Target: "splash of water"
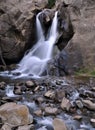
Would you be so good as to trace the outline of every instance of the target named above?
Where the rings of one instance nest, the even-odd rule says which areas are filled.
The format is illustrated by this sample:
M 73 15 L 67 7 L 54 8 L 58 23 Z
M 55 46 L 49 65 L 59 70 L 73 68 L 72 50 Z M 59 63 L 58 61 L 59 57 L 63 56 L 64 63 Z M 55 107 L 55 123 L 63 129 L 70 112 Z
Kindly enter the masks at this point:
M 45 40 L 45 35 L 44 37 L 43 31 L 39 18 L 40 12 L 37 16 L 36 19 L 37 31 L 38 41 L 34 47 L 30 50 L 28 54 L 24 56 L 24 57 L 21 61 L 19 65 L 19 67 L 16 71 L 15 69 L 15 72 L 19 72 L 23 75 L 20 76 L 25 75 L 23 76 L 27 75 L 31 75 L 35 77 L 40 76 L 41 76 L 45 69 L 47 63 L 50 58 L 51 58 L 52 54 L 53 47 L 55 43 L 58 36 L 57 27 L 57 12 L 56 12 L 54 17 L 53 20 L 50 31 L 48 35 L 49 36 L 47 40 Z

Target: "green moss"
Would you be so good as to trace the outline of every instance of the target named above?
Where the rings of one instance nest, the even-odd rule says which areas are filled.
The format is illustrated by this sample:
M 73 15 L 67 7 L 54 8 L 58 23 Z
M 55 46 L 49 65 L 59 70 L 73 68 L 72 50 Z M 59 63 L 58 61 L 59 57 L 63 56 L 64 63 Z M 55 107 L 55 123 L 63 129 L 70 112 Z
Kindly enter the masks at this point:
M 52 8 L 55 4 L 55 1 L 57 0 L 48 0 L 48 8 Z
M 82 76 L 88 76 L 95 77 L 95 69 L 90 70 L 92 69 L 83 68 L 81 69 L 75 73 L 75 75 Z

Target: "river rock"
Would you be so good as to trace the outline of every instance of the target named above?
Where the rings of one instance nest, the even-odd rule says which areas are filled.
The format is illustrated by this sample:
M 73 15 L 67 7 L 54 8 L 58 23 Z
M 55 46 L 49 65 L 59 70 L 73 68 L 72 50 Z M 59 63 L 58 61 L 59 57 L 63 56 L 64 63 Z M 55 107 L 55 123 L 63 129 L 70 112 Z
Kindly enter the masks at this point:
M 62 90 L 57 90 L 56 93 L 56 97 L 55 97 L 57 101 L 61 102 L 63 98 L 64 96 L 65 98 L 65 92 Z
M 53 107 L 46 107 L 45 110 L 46 115 L 56 115 L 58 113 L 58 109 Z
M 61 103 L 61 107 L 64 111 L 65 110 L 69 111 L 70 107 L 71 107 L 71 105 L 70 101 L 66 98 L 64 97 Z
M 24 125 L 26 126 L 22 126 L 18 127 L 18 129 L 16 130 L 34 130 L 34 125 Z
M 62 119 L 56 118 L 55 118 L 53 122 L 53 126 L 54 130 L 67 130 L 66 124 L 65 123 Z
M 30 81 L 26 81 L 26 83 L 25 83 L 27 87 L 31 88 L 31 87 L 35 86 L 34 82 L 29 80 Z
M 76 103 L 79 108 L 83 108 L 83 103 L 79 100 L 77 100 Z
M 91 118 L 93 119 L 90 119 L 90 121 L 94 128 L 95 126 L 95 119 Z
M 10 128 L 12 128 L 9 124 L 5 123 L 7 124 L 4 124 L 0 130 L 13 130 Z
M 46 92 L 44 96 L 48 98 L 54 99 L 55 97 L 55 92 L 51 90 L 50 90 Z
M 4 91 L 6 84 L 6 83 L 2 81 L 1 83 L 0 81 L 0 89 L 3 89 Z
M 42 114 L 42 110 L 37 110 L 33 112 L 35 113 L 34 114 L 37 116 L 41 116 Z
M 32 42 L 32 47 L 36 39 L 35 38 L 36 34 L 35 36 L 35 15 L 41 10 L 47 6 L 48 2 L 48 0 L 29 0 L 31 1 L 23 0 L 10 0 L 8 1 L 0 1 L 0 36 L 0 47 L 3 58 L 7 61 L 7 62 L 12 61 L 10 62 L 17 61 L 21 58 L 27 48 L 28 49 L 31 45 L 31 40 Z
M 25 125 L 29 124 L 33 122 L 33 118 L 32 115 L 31 117 L 28 109 L 25 105 L 21 105 L 14 103 L 7 103 L 1 106 L 0 107 L 0 117 L 4 123 L 7 123 L 13 126 Z
M 82 118 L 82 116 L 78 115 L 76 115 L 72 118 L 76 120 L 81 120 Z
M 82 100 L 84 107 L 85 105 L 88 109 L 95 110 L 95 103 L 94 103 L 89 100 Z

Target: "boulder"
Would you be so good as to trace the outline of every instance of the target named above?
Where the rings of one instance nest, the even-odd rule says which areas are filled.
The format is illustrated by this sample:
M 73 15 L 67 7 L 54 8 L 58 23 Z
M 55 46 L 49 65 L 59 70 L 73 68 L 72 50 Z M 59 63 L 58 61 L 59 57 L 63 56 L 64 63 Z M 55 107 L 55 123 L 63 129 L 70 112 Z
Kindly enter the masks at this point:
M 53 124 L 54 130 L 67 130 L 66 124 L 65 123 L 62 119 L 56 118 L 55 118 L 53 122 Z
M 34 46 L 33 45 L 35 41 L 35 21 L 35 15 L 40 11 L 47 6 L 48 2 L 48 0 L 29 0 L 31 1 L 23 0 L 4 0 L 5 1 L 0 1 L 0 51 L 1 49 L 2 56 L 6 61 L 10 62 L 14 62 L 20 60 L 23 55 L 25 51 L 26 50 L 32 46 Z
M 9 124 L 13 127 L 21 125 L 25 125 L 29 124 L 33 122 L 33 118 L 30 114 L 28 109 L 25 105 L 21 105 L 14 103 L 7 103 L 1 106 L 0 107 L 0 117 L 4 123 L 8 123 Z
M 70 14 L 71 20 L 74 30 L 75 33 L 73 37 L 70 41 L 68 45 L 69 46 L 66 46 L 65 50 L 68 54 L 70 56 L 69 60 L 69 64 L 74 71 L 79 69 L 83 67 L 90 69 L 93 69 L 95 65 L 95 52 L 94 54 L 95 46 L 95 12 L 95 2 L 94 0 L 88 1 L 90 0 L 81 0 L 83 1 L 77 0 L 71 0 L 71 2 L 68 9 Z M 68 0 L 64 0 L 66 1 Z

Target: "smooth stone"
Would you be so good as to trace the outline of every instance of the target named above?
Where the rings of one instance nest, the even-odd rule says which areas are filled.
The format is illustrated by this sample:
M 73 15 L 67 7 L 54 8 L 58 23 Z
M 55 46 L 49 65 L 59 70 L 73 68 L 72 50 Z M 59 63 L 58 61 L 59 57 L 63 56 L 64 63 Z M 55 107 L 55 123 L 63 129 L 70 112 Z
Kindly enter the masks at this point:
M 77 100 L 76 103 L 79 108 L 83 108 L 83 103 L 79 100 Z
M 46 92 L 44 96 L 48 98 L 54 99 L 55 97 L 55 92 L 51 90 L 50 90 Z
M 89 100 L 82 100 L 84 106 L 91 110 L 95 110 L 95 103 L 94 103 Z
M 76 120 L 81 120 L 82 118 L 82 116 L 78 115 L 77 115 L 72 118 Z
M 49 114 L 52 115 L 56 115 L 58 113 L 58 109 L 56 108 L 51 107 L 47 107 L 45 108 L 45 112 L 48 116 Z
M 90 121 L 94 128 L 95 126 L 95 119 L 91 118 L 93 119 L 90 119 Z
M 35 86 L 34 82 L 29 80 L 30 81 L 26 81 L 25 85 L 30 88 Z
M 30 124 L 32 125 L 19 126 L 17 130 L 34 130 L 34 125 Z
M 12 127 L 8 124 L 4 124 L 0 130 L 13 130 L 11 129 Z
M 56 93 L 56 97 L 59 102 L 61 102 L 64 97 L 65 97 L 65 92 L 62 90 L 58 90 Z
M 66 98 L 64 97 L 61 103 L 61 107 L 64 111 L 65 110 L 69 111 L 70 107 L 71 107 L 71 105 L 70 101 Z
M 56 118 L 55 118 L 53 122 L 53 126 L 54 130 L 67 130 L 66 124 L 65 123 L 62 119 Z
M 42 114 L 42 110 L 37 110 L 33 112 L 35 113 L 34 114 L 37 116 L 41 116 Z
M 3 123 L 7 123 L 15 127 L 16 126 L 22 125 L 26 125 L 32 123 L 33 122 L 33 118 L 31 114 L 30 116 L 29 109 L 28 110 L 27 106 L 14 103 L 10 102 L 12 103 L 7 103 L 1 106 L 0 107 L 0 118 L 1 118 Z

